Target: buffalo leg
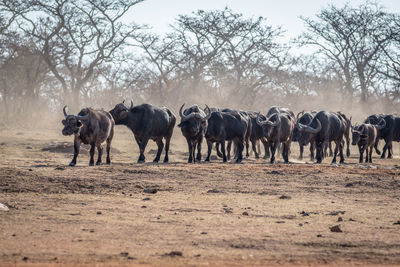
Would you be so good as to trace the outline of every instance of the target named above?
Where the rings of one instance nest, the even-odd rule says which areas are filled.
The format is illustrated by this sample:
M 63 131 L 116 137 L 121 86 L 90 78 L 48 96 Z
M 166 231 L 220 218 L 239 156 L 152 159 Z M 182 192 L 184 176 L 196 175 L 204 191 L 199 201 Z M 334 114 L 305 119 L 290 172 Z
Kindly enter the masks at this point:
M 101 143 L 98 143 L 97 145 L 98 155 L 98 159 L 96 163 L 96 165 L 100 165 L 102 162 L 102 157 L 103 149 Z
M 283 142 L 283 156 L 285 163 L 289 163 L 289 146 L 290 148 L 289 142 L 285 142 L 284 144 Z
M 322 161 L 324 153 L 325 143 L 323 142 L 319 142 L 321 143 L 316 144 L 316 155 L 317 163 L 322 163 Z
M 350 157 L 350 139 L 347 135 L 346 140 L 346 156 L 349 157 Z
M 366 146 L 366 151 L 365 149 L 366 154 L 365 161 L 367 164 L 369 160 L 369 156 L 368 158 L 369 154 L 368 156 L 369 150 L 369 148 L 367 144 Z
M 240 163 L 242 161 L 243 157 L 244 144 L 244 140 L 243 139 L 236 142 L 236 145 L 238 149 L 236 163 Z
M 220 143 L 218 142 L 216 142 L 215 147 L 217 154 L 218 157 L 222 158 L 222 154 L 220 150 Z
M 315 150 L 315 144 L 314 142 L 310 142 L 310 157 L 311 161 L 314 161 L 315 155 L 314 156 Z
M 90 159 L 89 166 L 94 166 L 94 158 L 95 148 L 95 144 L 93 143 L 91 144 L 90 153 Z
M 270 142 L 271 157 L 270 162 L 272 165 L 275 161 L 275 154 L 278 146 L 278 142 Z
M 169 161 L 169 151 L 171 136 L 167 136 L 166 138 L 165 149 L 165 156 L 163 162 L 166 163 Z
M 192 143 L 192 148 L 193 146 L 192 152 L 192 156 L 193 162 L 194 164 L 196 160 L 195 159 L 195 154 L 197 143 L 197 142 L 195 139 Z
M 256 160 L 257 159 L 259 158 L 259 155 L 257 151 L 256 144 L 256 140 L 251 140 L 252 145 L 252 149 L 254 152 Z
M 303 158 L 304 146 L 299 144 L 300 152 L 300 154 L 299 159 L 302 160 Z
M 391 159 L 393 156 L 393 147 L 392 143 L 391 143 L 388 148 L 388 159 Z
M 193 151 L 193 146 L 192 139 L 191 141 L 188 137 L 187 141 L 188 147 L 189 158 L 188 159 L 188 163 L 192 163 L 193 161 L 193 156 L 192 149 Z
M 386 150 L 388 150 L 388 148 L 389 148 L 391 144 L 391 140 L 385 140 L 385 144 L 382 151 L 381 159 L 384 159 L 386 156 Z
M 362 147 L 361 145 L 358 145 L 359 151 L 359 163 L 362 163 L 363 162 Z
M 158 163 L 163 149 L 164 148 L 164 144 L 162 140 L 162 138 L 161 138 L 157 140 L 156 143 L 158 147 L 158 150 L 156 156 L 153 161 L 153 162 Z
M 333 156 L 332 143 L 333 142 L 329 142 L 329 156 Z
M 250 157 L 249 156 L 249 140 L 250 139 L 246 138 L 246 158 Z
M 199 163 L 201 160 L 201 150 L 202 138 L 203 138 L 201 134 L 197 142 L 197 154 L 196 159 Z
M 149 139 L 147 138 L 145 139 L 140 140 L 139 148 L 140 152 L 139 159 L 138 158 L 138 163 L 143 163 L 145 162 L 145 158 L 144 153 L 146 147 Z
M 221 144 L 221 150 L 223 158 L 223 162 L 227 162 L 227 158 L 225 148 L 225 141 L 222 141 Z
M 112 133 L 106 141 L 106 154 L 107 152 L 106 160 L 106 164 L 110 164 L 111 163 L 110 156 L 111 143 L 113 136 L 113 135 Z
M 232 141 L 228 141 L 227 147 L 226 148 L 227 156 L 227 160 L 230 160 L 231 158 L 231 153 Z M 225 142 L 223 144 L 221 141 L 221 149 L 222 151 L 222 146 L 224 146 Z
M 207 140 L 208 151 L 207 152 L 207 156 L 205 160 L 207 162 L 211 161 L 210 160 L 210 157 L 212 149 L 212 142 L 211 142 Z
M 375 150 L 378 155 L 381 155 L 381 152 L 378 148 L 379 140 L 377 137 L 374 145 Z
M 336 159 L 339 148 L 339 146 L 338 142 L 335 142 L 335 148 L 333 154 L 332 164 L 335 163 L 336 163 Z
M 369 151 L 369 162 L 372 163 L 372 157 L 373 147 L 371 144 Z
M 341 164 L 344 163 L 344 142 L 340 142 L 339 144 L 340 162 Z
M 268 142 L 264 139 L 262 139 L 262 141 L 264 148 L 264 155 L 263 159 L 267 159 L 269 156 L 269 146 Z
M 74 166 L 76 165 L 76 161 L 79 154 L 81 141 L 77 138 L 75 138 L 74 141 L 74 153 L 73 158 L 69 165 L 70 166 Z
M 364 152 L 366 148 L 366 145 L 364 145 L 361 147 L 360 156 L 360 163 L 364 162 L 363 161 L 363 158 Z

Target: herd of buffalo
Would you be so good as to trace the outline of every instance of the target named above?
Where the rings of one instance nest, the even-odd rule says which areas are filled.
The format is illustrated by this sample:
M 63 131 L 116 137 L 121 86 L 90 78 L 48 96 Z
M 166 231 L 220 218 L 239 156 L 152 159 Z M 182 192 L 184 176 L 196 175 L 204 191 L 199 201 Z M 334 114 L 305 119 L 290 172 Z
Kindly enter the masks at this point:
M 395 115 L 378 114 L 369 116 L 361 125 L 352 125 L 351 118 L 340 112 L 328 112 L 324 111 L 300 112 L 296 117 L 290 109 L 279 107 L 273 107 L 264 115 L 258 112 L 227 109 L 210 108 L 206 105 L 205 109 L 201 109 L 197 104 L 183 110 L 183 104 L 179 111 L 181 120 L 178 125 L 187 141 L 189 153 L 188 163 L 201 162 L 201 146 L 204 136 L 207 142 L 208 149 L 205 161 L 209 161 L 214 142 L 218 154 L 225 162 L 230 159 L 232 144 L 233 148 L 232 154 L 237 162 L 242 162 L 244 150 L 248 158 L 250 142 L 256 158 L 260 155 L 260 141 L 263 145 L 265 150 L 264 158 L 270 158 L 270 162 L 274 164 L 276 151 L 281 151 L 284 162 L 289 163 L 291 141 L 297 141 L 300 146 L 300 158 L 303 157 L 304 146 L 310 144 L 311 160 L 317 159 L 317 163 L 321 163 L 324 157 L 333 156 L 332 163 L 335 163 L 338 151 L 340 156 L 340 163 L 344 162 L 343 150 L 346 141 L 346 155 L 350 157 L 350 134 L 352 134 L 352 145 L 358 145 L 360 156 L 359 162 L 363 162 L 363 153 L 366 152 L 365 162 L 372 162 L 372 155 L 373 147 L 384 159 L 387 150 L 389 159 L 393 155 L 392 141 L 400 142 L 400 117 Z M 132 100 L 129 107 L 122 102 L 109 111 L 84 108 L 76 115 L 67 114 L 66 105 L 63 109 L 65 118 L 62 122 L 64 126 L 62 135 L 74 135 L 74 156 L 69 166 L 75 166 L 81 143 L 90 145 L 90 165 L 94 165 L 94 158 L 95 146 L 98 151 L 98 158 L 96 164 L 101 164 L 103 150 L 102 145 L 105 141 L 107 154 L 106 163 L 110 164 L 110 147 L 114 132 L 114 125 L 126 125 L 133 133 L 140 150 L 138 162 L 145 162 L 144 152 L 149 139 L 155 140 L 158 150 L 153 162 L 158 162 L 165 145 L 165 152 L 164 162 L 168 162 L 168 155 L 170 142 L 176 122 L 176 117 L 167 107 L 157 107 L 150 104 L 145 104 L 134 106 Z M 385 143 L 382 153 L 377 149 L 379 139 L 384 139 Z M 333 153 L 331 145 L 334 141 L 335 147 Z

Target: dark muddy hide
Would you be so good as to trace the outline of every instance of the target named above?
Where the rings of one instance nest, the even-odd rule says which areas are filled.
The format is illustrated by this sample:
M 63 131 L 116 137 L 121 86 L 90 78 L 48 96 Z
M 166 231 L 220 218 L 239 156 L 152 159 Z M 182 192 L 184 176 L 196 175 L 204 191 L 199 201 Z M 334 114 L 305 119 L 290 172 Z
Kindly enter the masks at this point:
M 299 128 L 298 123 L 300 123 L 304 125 L 308 125 L 312 120 L 314 116 L 312 113 L 303 111 L 299 113 L 298 112 L 296 119 L 295 127 L 294 128 L 292 137 L 292 141 L 297 141 L 299 144 L 300 154 L 299 159 L 301 160 L 303 159 L 304 147 L 305 146 L 309 144 L 310 144 L 310 158 L 312 162 L 314 160 L 315 152 L 315 142 L 309 137 L 304 140 L 299 141 Z
M 324 156 L 324 149 L 328 146 L 329 142 L 336 142 L 335 151 L 333 155 L 332 163 L 336 163 L 336 158 L 338 151 L 340 154 L 340 163 L 344 163 L 343 146 L 343 139 L 346 128 L 345 122 L 339 117 L 337 113 L 321 111 L 315 115 L 313 119 L 308 125 L 304 125 L 298 122 L 299 129 L 299 133 L 298 137 L 299 141 L 303 144 L 307 141 L 314 140 L 316 144 L 317 150 L 316 156 L 317 160 L 317 163 L 321 163 Z
M 374 146 L 376 151 L 379 156 L 380 154 L 382 159 L 386 157 L 386 151 L 388 151 L 388 158 L 393 158 L 393 149 L 392 145 L 393 141 L 400 142 L 400 117 L 393 115 L 376 114 L 368 117 L 365 121 L 365 123 L 369 123 L 374 125 L 378 125 L 383 118 L 385 121 L 385 127 L 379 129 L 377 135 L 377 139 Z M 381 138 L 386 142 L 381 153 L 378 148 L 378 143 Z
M 158 149 L 156 156 L 152 162 L 158 162 L 164 147 L 163 138 L 165 139 L 165 153 L 164 162 L 168 162 L 168 156 L 170 141 L 176 121 L 176 118 L 170 110 L 164 107 L 158 107 L 148 104 L 144 104 L 137 106 L 133 106 L 132 100 L 129 109 L 123 102 L 115 106 L 110 112 L 115 121 L 116 125 L 125 125 L 131 130 L 139 147 L 140 153 L 138 160 L 138 163 L 145 162 L 144 152 L 148 142 L 151 139 L 156 142 Z
M 257 118 L 257 124 L 263 128 L 264 134 L 270 145 L 271 155 L 270 163 L 275 163 L 275 154 L 279 144 L 283 145 L 282 153 L 285 163 L 289 163 L 289 159 L 291 140 L 294 127 L 294 118 L 290 115 L 286 113 L 275 113 L 263 121 L 260 115 Z
M 196 159 L 199 163 L 201 160 L 201 147 L 203 139 L 203 135 L 205 134 L 207 127 L 207 121 L 209 117 L 206 115 L 202 109 L 200 109 L 198 105 L 194 105 L 186 109 L 182 112 L 184 105 L 183 104 L 180 109 L 179 113 L 181 118 L 181 123 L 177 126 L 180 127 L 183 135 L 186 139 L 188 146 L 189 154 L 188 163 L 195 163 Z M 195 159 L 195 155 L 196 145 L 197 147 L 197 155 Z
M 68 115 L 65 106 L 63 110 L 65 118 L 62 122 L 64 126 L 62 133 L 64 135 L 70 135 L 74 134 L 74 156 L 69 166 L 75 166 L 77 158 L 78 157 L 81 143 L 88 144 L 91 146 L 90 151 L 90 160 L 89 164 L 90 166 L 94 165 L 94 157 L 95 147 L 97 147 L 98 153 L 98 158 L 96 164 L 97 165 L 101 164 L 102 160 L 102 154 L 103 152 L 102 143 L 106 142 L 106 150 L 107 154 L 106 163 L 110 165 L 110 155 L 111 143 L 114 133 L 114 121 L 111 114 L 103 110 L 95 110 L 91 108 L 84 108 L 76 115 Z
M 345 123 L 346 127 L 344 135 L 346 143 L 346 156 L 349 157 L 350 157 L 350 133 L 352 124 L 351 123 L 351 118 L 353 117 L 348 117 L 343 113 L 339 111 L 340 112 L 337 112 L 338 115 L 342 120 Z
M 232 141 L 238 149 L 236 163 L 242 162 L 245 139 L 247 133 L 248 125 L 247 121 L 243 116 L 238 113 L 216 111 L 211 113 L 208 121 L 208 125 L 205 137 L 207 141 L 208 149 L 207 158 L 204 160 L 209 162 L 212 148 L 212 144 L 216 142 L 221 144 L 221 150 L 223 158 L 223 162 L 227 162 L 227 158 L 225 150 L 225 143 L 228 141 Z

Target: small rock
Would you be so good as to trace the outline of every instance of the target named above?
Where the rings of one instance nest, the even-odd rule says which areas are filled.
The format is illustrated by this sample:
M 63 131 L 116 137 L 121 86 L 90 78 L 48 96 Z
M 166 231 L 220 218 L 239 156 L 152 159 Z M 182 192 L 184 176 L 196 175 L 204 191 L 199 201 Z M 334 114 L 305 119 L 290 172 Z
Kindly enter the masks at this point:
M 103 213 L 101 211 L 97 211 L 97 215 L 101 215 Z
M 242 213 L 242 215 L 247 216 L 249 216 L 248 211 L 247 213 L 246 211 Z
M 220 193 L 221 191 L 217 189 L 210 189 L 212 190 L 208 190 L 207 193 Z
M 330 227 L 330 231 L 333 232 L 338 232 L 338 233 L 343 231 L 340 229 L 340 225 L 335 225 L 337 226 Z
M 285 221 L 276 221 L 276 223 L 280 224 L 285 223 Z
M 203 235 L 207 234 L 207 232 L 201 232 L 202 236 Z
M 4 204 L 0 203 L 0 211 L 9 211 L 9 208 Z
M 297 224 L 301 227 L 304 225 L 301 223 Z
M 355 220 L 351 218 L 348 220 L 351 221 L 355 222 Z
M 128 256 L 127 259 L 130 260 L 136 260 L 137 258 L 136 257 Z
M 323 236 L 320 234 L 317 235 L 318 239 L 319 238 Z
M 26 149 L 30 149 L 28 150 L 34 149 L 30 146 L 27 146 Z
M 174 257 L 177 256 L 182 257 L 183 255 L 184 254 L 180 251 L 172 251 L 169 253 L 163 254 L 166 256 Z
M 392 224 L 395 225 L 400 225 L 400 220 L 394 223 Z
M 225 213 L 232 213 L 233 211 L 233 209 L 228 207 L 224 207 L 223 209 Z
M 150 189 L 144 189 L 143 193 L 144 191 L 144 193 L 155 194 L 159 191 L 158 190 L 154 188 Z
M 303 216 L 309 216 L 309 213 L 304 211 L 303 211 L 299 213 Z
M 95 232 L 94 229 L 90 229 L 89 233 L 90 232 L 92 233 Z
M 143 198 L 142 201 L 148 201 L 152 199 L 148 197 L 147 197 L 145 198 Z
M 348 183 L 344 186 L 347 187 L 352 187 L 353 185 L 353 183 Z
M 148 207 L 144 205 L 142 206 L 140 207 L 142 208 L 146 208 Z
M 22 259 L 23 261 L 27 261 L 29 258 L 26 256 L 25 255 Z
M 12 234 L 13 237 L 17 236 L 15 235 L 17 234 Z
M 56 167 L 55 170 L 65 170 L 65 167 Z
M 120 254 L 122 257 L 126 257 L 130 254 L 127 252 L 122 252 Z
M 201 255 L 202 254 L 198 254 L 194 255 L 194 257 L 200 257 Z
M 278 198 L 281 199 L 291 199 L 291 197 L 290 196 L 282 195 Z
M 336 221 L 341 222 L 343 221 L 343 218 L 342 217 L 338 217 L 338 220 Z

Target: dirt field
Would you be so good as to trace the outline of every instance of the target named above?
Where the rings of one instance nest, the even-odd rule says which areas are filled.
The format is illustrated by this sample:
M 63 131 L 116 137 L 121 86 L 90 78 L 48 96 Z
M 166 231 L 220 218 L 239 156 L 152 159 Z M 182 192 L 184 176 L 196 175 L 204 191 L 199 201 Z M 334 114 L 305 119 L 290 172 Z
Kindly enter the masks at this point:
M 394 145 L 395 159 L 381 160 L 374 154 L 374 164 L 358 164 L 356 148 L 352 146 L 352 158 L 346 158 L 344 165 L 330 166 L 330 159 L 325 159 L 322 165 L 298 161 L 298 144 L 292 144 L 291 164 L 282 164 L 281 157 L 274 166 L 262 159 L 247 158 L 243 164 L 223 163 L 218 159 L 210 163 L 186 164 L 186 146 L 181 138 L 179 129 L 175 129 L 169 164 L 136 164 L 138 150 L 130 132 L 119 126 L 113 144 L 112 165 L 88 167 L 88 154 L 81 154 L 76 168 L 67 167 L 72 157 L 67 144 L 64 149 L 62 142 L 72 142 L 72 137 L 63 137 L 60 132 L 61 123 L 59 129 L 25 133 L 17 130 L 0 132 L 0 202 L 9 207 L 10 211 L 0 211 L 0 265 L 29 264 L 76 264 L 95 263 L 101 265 L 124 264 L 131 265 L 198 265 L 202 266 L 271 265 L 337 265 L 400 265 L 400 171 L 399 144 Z M 147 161 L 152 162 L 155 147 L 153 142 L 146 152 Z

